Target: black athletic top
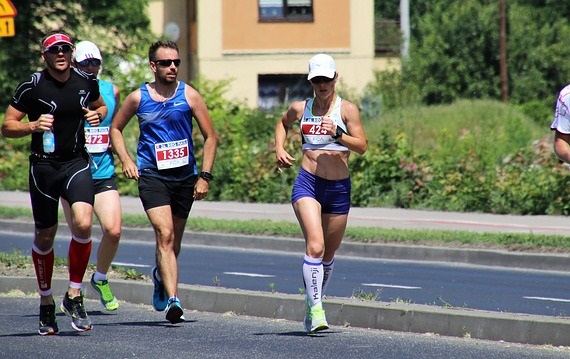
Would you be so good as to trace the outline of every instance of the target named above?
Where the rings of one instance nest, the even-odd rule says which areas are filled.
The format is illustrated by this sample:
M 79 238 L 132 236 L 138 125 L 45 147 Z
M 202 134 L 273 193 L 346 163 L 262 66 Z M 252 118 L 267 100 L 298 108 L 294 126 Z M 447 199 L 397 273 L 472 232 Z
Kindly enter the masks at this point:
M 32 133 L 31 150 L 32 154 L 58 159 L 70 159 L 83 153 L 85 145 L 84 125 L 85 121 L 82 107 L 88 108 L 89 103 L 97 100 L 100 96 L 99 87 L 96 77 L 80 70 L 72 68 L 69 79 L 63 83 L 56 80 L 46 70 L 32 74 L 30 78 L 20 83 L 17 88 L 11 102 L 11 106 L 18 110 L 27 114 L 30 121 L 35 121 L 43 114 L 52 114 L 54 118 L 53 129 L 55 137 L 55 152 L 47 155 L 43 152 L 42 132 Z

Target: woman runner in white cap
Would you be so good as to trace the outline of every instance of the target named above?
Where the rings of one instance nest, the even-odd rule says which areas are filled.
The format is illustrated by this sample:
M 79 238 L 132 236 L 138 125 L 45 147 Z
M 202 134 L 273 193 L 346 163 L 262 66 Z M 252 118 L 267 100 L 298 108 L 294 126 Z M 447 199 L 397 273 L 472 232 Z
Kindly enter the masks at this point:
M 351 185 L 348 167 L 348 161 L 351 150 L 362 155 L 367 149 L 367 142 L 357 106 L 351 102 L 340 98 L 334 89 L 338 78 L 334 58 L 325 54 L 318 54 L 310 59 L 308 78 L 313 88 L 314 97 L 306 100 L 293 102 L 278 122 L 275 131 L 276 162 L 279 172 L 292 166 L 295 159 L 284 148 L 288 129 L 294 122 L 299 121 L 303 153 L 299 173 L 292 190 L 292 205 L 305 238 L 306 248 L 302 268 L 306 297 L 306 314 L 304 320 L 305 330 L 310 333 L 328 329 L 328 325 L 321 300 L 332 274 L 335 252 L 339 248 L 346 228 L 350 204 Z

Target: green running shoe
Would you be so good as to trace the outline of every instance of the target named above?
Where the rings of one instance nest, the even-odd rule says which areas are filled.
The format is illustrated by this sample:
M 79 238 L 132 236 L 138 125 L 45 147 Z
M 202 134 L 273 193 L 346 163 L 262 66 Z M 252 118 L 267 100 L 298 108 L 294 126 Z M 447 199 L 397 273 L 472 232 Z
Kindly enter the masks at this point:
M 309 333 L 313 333 L 324 330 L 329 329 L 329 326 L 327 322 L 324 309 L 322 307 L 322 303 L 320 303 L 310 308 L 310 328 L 307 328 Z
M 100 297 L 100 301 L 104 308 L 109 311 L 114 311 L 118 309 L 119 303 L 113 294 L 109 285 L 108 280 L 106 280 L 95 282 L 94 279 L 94 274 L 93 274 L 90 281 L 91 285 L 98 293 Z
M 305 303 L 305 314 L 303 322 L 305 331 L 310 332 L 311 332 L 311 308 L 310 303 L 308 298 L 306 298 Z

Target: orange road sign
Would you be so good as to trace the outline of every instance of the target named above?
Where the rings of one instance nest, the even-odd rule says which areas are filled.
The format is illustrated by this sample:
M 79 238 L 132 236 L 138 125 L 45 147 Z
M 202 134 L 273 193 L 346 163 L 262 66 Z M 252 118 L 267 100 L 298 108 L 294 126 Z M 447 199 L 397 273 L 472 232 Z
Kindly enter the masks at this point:
M 17 11 L 13 4 L 12 4 L 10 0 L 0 0 L 0 17 L 14 17 L 17 15 Z
M 11 37 L 15 35 L 15 31 L 14 18 L 12 17 L 0 17 L 0 37 Z

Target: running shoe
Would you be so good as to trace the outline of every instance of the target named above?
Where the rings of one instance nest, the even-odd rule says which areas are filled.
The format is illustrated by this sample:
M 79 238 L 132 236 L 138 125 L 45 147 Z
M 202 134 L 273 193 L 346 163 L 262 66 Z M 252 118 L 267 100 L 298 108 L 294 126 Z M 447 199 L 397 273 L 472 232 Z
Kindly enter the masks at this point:
M 163 311 L 166 309 L 168 302 L 168 298 L 164 286 L 162 282 L 158 280 L 156 276 L 158 269 L 157 267 L 153 267 L 151 276 L 153 281 L 154 287 L 154 291 L 152 301 L 153 308 L 157 311 Z
M 41 336 L 50 335 L 58 334 L 59 331 L 55 314 L 55 303 L 49 305 L 40 305 L 39 327 L 38 331 Z
M 94 279 L 94 274 L 93 274 L 90 281 L 91 285 L 99 294 L 101 303 L 106 310 L 113 311 L 118 309 L 119 303 L 113 294 L 109 285 L 108 280 L 106 280 L 95 282 Z
M 168 303 L 166 309 L 166 318 L 170 323 L 174 324 L 182 322 L 186 321 L 185 320 L 183 313 L 183 308 L 182 310 L 181 304 L 178 298 L 177 297 L 173 297 L 168 300 Z
M 305 303 L 305 314 L 303 322 L 304 326 L 304 329 L 308 332 L 312 331 L 311 330 L 311 318 L 310 313 L 311 315 L 311 309 L 310 302 L 308 298 L 306 298 Z
M 92 323 L 85 310 L 83 302 L 83 292 L 78 296 L 74 297 L 73 299 L 69 298 L 67 291 L 61 304 L 61 309 L 64 313 L 72 318 L 72 327 L 77 331 L 84 332 L 92 329 Z
M 320 303 L 310 308 L 310 327 L 307 326 L 306 329 L 309 329 L 308 332 L 313 333 L 324 330 L 329 329 L 329 327 L 326 318 L 324 309 L 322 307 L 322 303 Z

